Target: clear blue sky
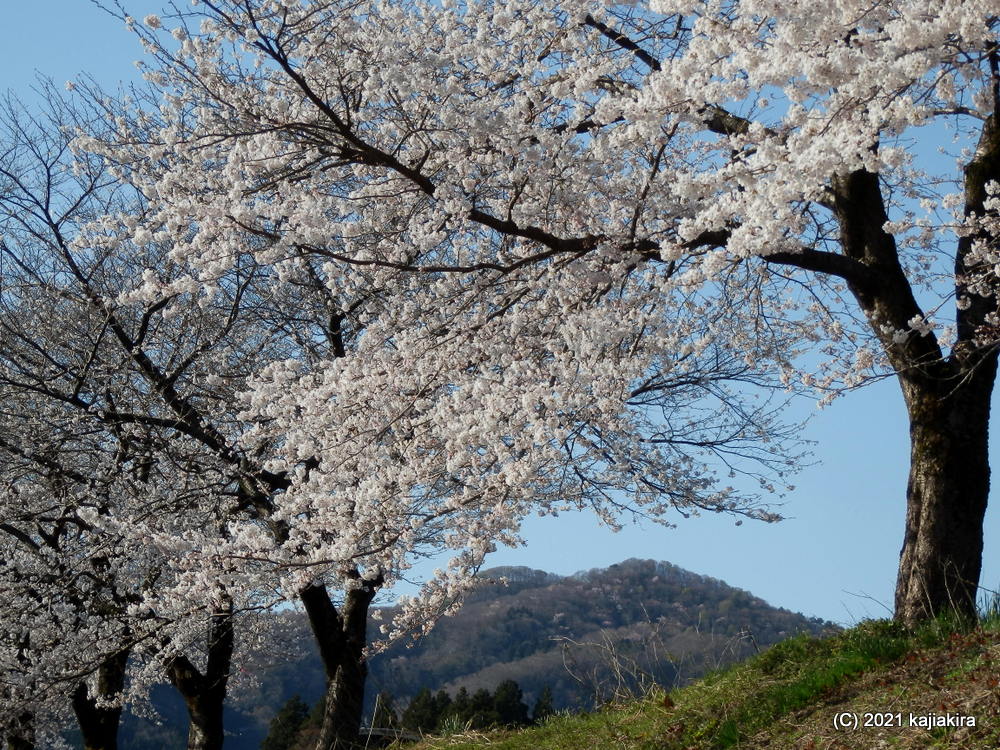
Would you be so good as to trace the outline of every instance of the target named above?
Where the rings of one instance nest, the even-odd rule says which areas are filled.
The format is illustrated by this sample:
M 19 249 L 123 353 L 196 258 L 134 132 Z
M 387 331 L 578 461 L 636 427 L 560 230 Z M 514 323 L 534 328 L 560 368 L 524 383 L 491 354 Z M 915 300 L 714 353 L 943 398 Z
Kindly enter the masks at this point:
M 806 437 L 818 442 L 814 449 L 819 464 L 803 471 L 794 481 L 797 487 L 780 510 L 788 519 L 773 526 L 749 522 L 737 527 L 733 518 L 715 516 L 689 520 L 679 519 L 676 530 L 653 525 L 631 526 L 617 534 L 597 525 L 590 516 L 562 515 L 555 519 L 530 519 L 525 525 L 528 547 L 496 552 L 489 564 L 525 565 L 563 574 L 607 565 L 632 557 L 666 560 L 697 573 L 713 576 L 748 590 L 775 605 L 846 624 L 868 616 L 886 616 L 891 606 L 903 526 L 908 459 L 907 422 L 896 381 L 886 381 L 845 397 L 814 416 Z M 86 71 L 108 88 L 135 76 L 134 62 L 142 50 L 122 25 L 84 0 L 37 0 L 8 3 L 3 12 L 6 31 L 0 51 L 0 88 L 30 101 L 36 73 L 51 77 L 58 86 Z M 986 527 L 986 555 L 982 585 L 1000 590 L 999 502 L 995 492 Z M 125 0 L 124 6 L 136 17 L 161 10 L 163 3 Z M 813 408 L 804 402 L 797 407 L 797 415 L 809 414 Z M 992 450 L 993 467 L 1000 467 L 1000 449 Z

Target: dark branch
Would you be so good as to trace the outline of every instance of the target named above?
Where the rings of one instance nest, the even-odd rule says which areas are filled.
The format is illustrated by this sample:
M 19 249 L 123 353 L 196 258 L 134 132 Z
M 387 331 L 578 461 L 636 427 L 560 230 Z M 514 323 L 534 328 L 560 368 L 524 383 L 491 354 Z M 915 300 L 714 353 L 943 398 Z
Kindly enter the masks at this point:
M 584 20 L 584 24 L 597 30 L 604 36 L 624 49 L 631 51 L 635 56 L 652 70 L 661 71 L 661 65 L 655 58 L 628 37 L 597 20 L 588 14 Z

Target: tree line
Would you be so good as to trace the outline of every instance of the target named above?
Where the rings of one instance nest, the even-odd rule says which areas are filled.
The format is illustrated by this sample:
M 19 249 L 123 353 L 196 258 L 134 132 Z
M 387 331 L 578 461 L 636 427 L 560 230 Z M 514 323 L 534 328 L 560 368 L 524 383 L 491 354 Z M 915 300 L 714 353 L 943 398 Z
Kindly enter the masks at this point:
M 541 723 L 555 712 L 551 689 L 546 686 L 541 691 L 530 710 L 516 681 L 504 680 L 491 692 L 483 687 L 471 694 L 462 686 L 454 696 L 442 689 L 434 693 L 428 688 L 423 688 L 411 699 L 402 713 L 397 712 L 396 702 L 391 693 L 383 691 L 376 696 L 375 707 L 369 721 L 370 727 L 376 730 L 403 730 L 419 734 L 428 734 L 471 729 L 486 729 L 502 727 L 522 727 Z M 295 694 L 277 713 L 271 723 L 269 733 L 261 746 L 261 750 L 297 750 L 311 746 L 323 712 L 320 704 L 311 709 Z

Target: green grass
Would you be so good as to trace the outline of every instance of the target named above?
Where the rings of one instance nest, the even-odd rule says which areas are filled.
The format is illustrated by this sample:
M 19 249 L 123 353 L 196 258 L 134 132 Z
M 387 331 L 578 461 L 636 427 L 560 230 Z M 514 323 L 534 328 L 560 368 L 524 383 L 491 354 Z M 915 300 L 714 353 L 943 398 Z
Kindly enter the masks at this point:
M 656 690 L 635 703 L 608 707 L 592 713 L 553 717 L 540 727 L 516 731 L 502 731 L 479 734 L 455 734 L 418 743 L 412 750 L 479 750 L 485 747 L 497 750 L 581 750 L 615 748 L 626 750 L 723 750 L 734 747 L 793 713 L 821 703 L 842 686 L 865 674 L 887 669 L 917 650 L 943 648 L 976 626 L 984 631 L 1000 629 L 1000 608 L 995 607 L 979 626 L 953 618 L 940 618 L 911 631 L 892 621 L 868 621 L 828 638 L 796 636 L 745 662 L 716 672 L 689 686 L 670 692 L 665 706 L 666 693 Z
M 914 644 L 914 637 L 897 624 L 889 621 L 871 621 L 827 639 L 798 636 L 782 642 L 758 657 L 719 673 L 677 692 L 678 715 L 691 729 L 685 732 L 682 740 L 720 750 L 731 747 L 741 739 L 754 734 L 780 717 L 808 705 L 856 675 L 893 663 L 907 653 Z

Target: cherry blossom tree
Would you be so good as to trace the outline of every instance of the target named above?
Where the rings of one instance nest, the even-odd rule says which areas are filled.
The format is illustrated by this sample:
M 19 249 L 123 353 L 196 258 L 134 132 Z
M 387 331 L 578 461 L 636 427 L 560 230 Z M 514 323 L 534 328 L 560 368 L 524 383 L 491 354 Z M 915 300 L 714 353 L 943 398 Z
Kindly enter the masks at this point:
M 268 360 L 292 355 L 307 362 L 319 336 L 306 309 L 313 304 L 295 283 L 281 287 L 296 309 L 290 317 L 253 293 L 257 278 L 252 266 L 236 270 L 210 300 L 185 297 L 182 284 L 154 300 L 128 301 L 147 267 L 166 277 L 172 272 L 162 253 L 151 247 L 138 263 L 133 247 L 119 241 L 122 208 L 139 206 L 142 199 L 95 160 L 69 158 L 66 141 L 83 114 L 50 95 L 50 122 L 38 122 L 13 104 L 7 112 L 0 206 L 6 236 L 0 252 L 4 273 L 0 301 L 0 388 L 9 435 L 0 440 L 0 473 L 9 485 L 2 508 L 5 602 L 13 613 L 2 670 L 7 688 L 1 713 L 10 726 L 10 741 L 32 746 L 37 728 L 47 742 L 70 706 L 89 748 L 113 749 L 123 704 L 136 705 L 149 685 L 166 677 L 184 698 L 190 717 L 189 748 L 219 748 L 223 740 L 222 711 L 233 656 L 235 615 L 245 607 L 267 608 L 282 600 L 273 590 L 262 598 L 251 583 L 227 584 L 231 571 L 213 564 L 212 554 L 229 521 L 270 515 L 269 495 L 287 480 L 256 468 L 255 458 L 238 450 L 237 390 L 258 356 Z M 317 571 L 300 595 L 318 629 L 323 659 L 338 693 L 358 695 L 357 684 L 340 676 L 343 671 L 362 677 L 368 605 L 379 584 L 374 580 L 347 593 L 341 614 Z M 331 715 L 358 731 L 361 697 L 338 700 Z M 280 537 L 288 524 L 266 518 L 270 531 Z M 133 656 L 126 692 L 126 664 Z M 245 579 L 253 565 L 241 566 Z
M 503 498 L 516 490 L 543 509 L 592 505 L 612 522 L 616 503 L 607 492 L 615 487 L 654 515 L 680 509 L 732 510 L 771 519 L 730 488 L 716 489 L 691 454 L 701 450 L 732 461 L 734 471 L 753 461 L 765 471 L 785 469 L 795 461 L 766 443 L 788 436 L 774 429 L 772 410 L 743 401 L 727 384 L 761 385 L 767 378 L 755 365 L 759 358 L 791 345 L 779 331 L 762 331 L 753 346 L 737 348 L 731 321 L 714 312 L 712 299 L 665 285 L 675 274 L 640 273 L 643 249 L 623 259 L 610 256 L 598 234 L 567 246 L 507 219 L 498 236 L 460 223 L 450 197 L 442 210 L 432 188 L 384 182 L 384 196 L 369 196 L 367 160 L 330 152 L 316 134 L 317 168 L 299 164 L 298 124 L 266 123 L 253 107 L 271 105 L 258 89 L 285 83 L 283 70 L 254 77 L 245 55 L 226 56 L 219 45 L 242 40 L 242 22 L 258 24 L 258 9 L 280 26 L 307 8 L 234 4 L 206 6 L 224 29 L 198 37 L 181 25 L 172 34 L 182 45 L 177 59 L 151 35 L 163 22 L 151 15 L 142 28 L 129 19 L 165 67 L 150 76 L 167 103 L 107 114 L 119 132 L 109 139 L 81 135 L 75 146 L 111 161 L 150 200 L 147 214 L 133 218 L 132 240 L 142 245 L 170 239 L 172 262 L 187 264 L 193 276 L 168 283 L 150 273 L 136 294 L 157 297 L 184 283 L 211 291 L 235 258 L 250 251 L 258 262 L 272 266 L 278 283 L 307 276 L 321 283 L 330 311 L 326 356 L 271 362 L 256 374 L 244 414 L 255 424 L 243 445 L 279 447 L 268 468 L 290 478 L 275 520 L 300 514 L 288 533 L 315 536 L 294 541 L 299 555 L 305 544 L 325 547 L 331 559 L 349 559 L 372 545 L 374 528 L 398 534 L 399 520 L 414 516 L 413 501 L 444 503 L 427 521 L 455 521 L 463 507 L 475 508 L 475 528 L 466 541 L 473 547 L 489 547 L 481 498 Z M 359 517 L 374 508 L 382 518 L 392 514 L 391 497 L 405 503 L 393 523 Z M 328 516 L 311 529 L 309 518 L 321 512 L 345 514 L 341 523 Z M 335 3 L 312 7 L 317 17 L 342 12 Z M 518 259 L 539 240 L 559 246 Z M 393 245 L 401 259 L 382 259 L 382 245 Z M 317 94 L 292 92 L 308 110 Z M 211 72 L 213 89 L 196 86 L 197 77 Z M 327 528 L 337 528 L 340 542 L 319 539 Z M 331 242 L 331 248 L 315 246 L 301 231 Z M 215 130 L 214 140 L 202 141 L 201 126 Z M 409 12 L 386 5 L 381 15 Z M 331 20 L 352 19 L 353 7 Z M 475 211 L 475 221 L 497 222 Z
M 203 0 L 190 12 L 129 22 L 148 46 L 152 105 L 118 121 L 114 139 L 81 138 L 78 145 L 117 161 L 155 205 L 136 226 L 136 243 L 174 239 L 171 257 L 207 290 L 255 238 L 257 261 L 290 270 L 307 258 L 322 264 L 324 282 L 338 301 L 372 294 L 372 307 L 344 319 L 364 332 L 351 355 L 310 366 L 275 363 L 262 371 L 250 409 L 262 419 L 258 439 L 281 443 L 272 467 L 294 477 L 280 512 L 316 518 L 312 540 L 394 497 L 439 494 L 447 505 L 482 497 L 506 504 L 513 488 L 531 487 L 533 500 L 560 495 L 586 506 L 609 487 L 626 488 L 639 504 L 726 506 L 722 496 L 705 496 L 696 470 L 663 447 L 679 445 L 671 408 L 652 419 L 648 394 L 671 395 L 662 377 L 707 352 L 730 352 L 831 397 L 876 377 L 897 376 L 911 421 L 912 458 L 895 615 L 908 624 L 947 609 L 974 612 L 989 480 L 987 449 L 989 402 L 996 371 L 995 251 L 998 153 L 997 8 L 986 0 L 902 0 L 810 2 L 655 0 L 649 4 L 570 2 L 463 3 Z M 456 547 L 471 544 L 473 562 L 513 525 L 485 514 Z M 953 137 L 957 166 L 940 166 L 929 152 Z M 691 442 L 716 449 L 726 441 L 699 433 Z M 343 498 L 332 516 L 316 508 L 331 496 Z M 373 467 L 400 467 L 391 479 Z
M 113 247 L 124 240 L 140 257 L 154 247 L 169 247 L 168 264 L 149 266 L 138 285 L 116 300 L 169 314 L 176 298 L 212 300 L 246 259 L 272 269 L 273 297 L 283 297 L 282 326 L 300 331 L 290 357 L 262 356 L 240 419 L 251 429 L 216 430 L 212 413 L 177 395 L 147 364 L 139 367 L 184 434 L 238 465 L 246 512 L 231 515 L 225 536 L 189 543 L 181 582 L 196 580 L 201 563 L 224 561 L 241 581 L 266 568 L 284 598 L 300 598 L 312 622 L 328 677 L 326 713 L 318 747 L 349 745 L 357 735 L 364 684 L 367 613 L 376 592 L 402 577 L 418 555 L 451 549 L 453 558 L 390 627 L 395 633 L 427 626 L 436 614 L 455 604 L 486 555 L 499 543 L 517 544 L 520 520 L 529 513 L 588 507 L 614 526 L 624 510 L 664 520 L 708 509 L 772 520 L 774 516 L 730 488 L 717 486 L 704 455 L 759 479 L 765 488 L 796 464 L 784 445 L 792 434 L 776 422 L 773 404 L 754 401 L 747 391 L 770 382 L 759 364 L 778 351 L 792 354 L 783 331 L 762 329 L 752 346 L 706 295 L 671 285 L 678 265 L 662 275 L 643 272 L 645 250 L 636 246 L 620 259 L 598 234 L 540 254 L 530 249 L 536 240 L 558 241 L 506 219 L 497 235 L 458 225 L 453 206 L 428 201 L 427 185 L 414 192 L 387 184 L 386 205 L 371 199 L 365 171 L 337 169 L 320 191 L 310 186 L 311 172 L 260 155 L 295 145 L 296 133 L 226 117 L 228 90 L 199 102 L 182 94 L 159 112 L 149 101 L 124 112 L 99 97 L 92 98 L 117 133 L 79 137 L 77 151 L 96 153 L 143 196 L 143 212 L 112 216 L 72 247 Z M 338 223 L 358 227 L 357 248 L 335 236 L 329 249 L 285 236 L 289 223 L 312 222 L 315 236 L 327 235 L 334 213 L 308 203 L 314 197 L 350 207 Z M 206 150 L 184 123 L 192 112 L 204 113 L 224 136 Z M 297 184 L 295 218 L 280 187 L 289 179 Z M 227 206 L 238 195 L 251 212 L 234 220 Z M 382 261 L 379 245 L 398 244 L 401 260 Z M 189 193 L 178 174 L 198 172 L 200 185 Z M 250 159 L 234 159 L 239 172 L 223 176 L 232 148 Z M 215 256 L 203 265 L 192 249 L 210 245 Z M 199 72 L 182 64 L 177 75 L 192 85 Z M 329 588 L 343 589 L 343 605 L 335 606 Z M 299 325 L 317 319 L 315 304 L 325 315 L 325 325 Z M 183 28 L 174 35 L 185 44 L 193 39 Z M 258 160 L 263 171 L 241 173 Z M 168 147 L 159 139 L 177 128 Z
M 168 326 L 153 303 L 138 309 L 113 303 L 143 266 L 107 245 L 69 246 L 91 221 L 134 199 L 97 162 L 69 159 L 67 130 L 81 114 L 50 95 L 47 123 L 12 105 L 3 114 L 5 152 L 0 163 L 0 216 L 5 236 L 0 249 L 0 387 L 6 431 L 0 442 L 0 476 L 6 489 L 0 509 L 5 635 L 2 669 L 6 691 L 0 715 L 25 747 L 39 731 L 47 744 L 70 709 L 88 748 L 114 749 L 122 707 L 140 701 L 151 683 L 167 677 L 186 699 L 191 719 L 190 747 L 206 750 L 222 746 L 222 708 L 232 659 L 234 610 L 245 609 L 249 600 L 235 598 L 204 568 L 198 596 L 174 603 L 159 596 L 184 570 L 176 564 L 176 540 L 220 533 L 237 504 L 230 496 L 235 479 L 213 452 L 183 435 L 165 407 L 182 392 L 163 386 L 178 381 L 206 350 L 225 360 L 226 354 L 209 345 L 224 336 L 233 303 L 220 300 L 221 316 L 191 304 Z M 213 372 L 232 375 L 239 362 L 229 359 L 230 370 L 213 363 Z M 260 344 L 249 338 L 244 354 Z M 169 535 L 173 544 L 154 543 Z
M 766 490 L 796 466 L 776 408 L 757 388 L 774 385 L 766 363 L 795 359 L 798 339 L 809 327 L 789 307 L 766 308 L 776 283 L 747 264 L 722 264 L 719 275 L 701 287 L 691 275 L 704 263 L 696 242 L 680 242 L 684 253 L 661 258 L 667 228 L 651 230 L 647 207 L 663 202 L 660 180 L 672 139 L 699 144 L 679 127 L 652 149 L 635 142 L 619 154 L 619 115 L 600 121 L 569 116 L 579 108 L 599 115 L 602 92 L 615 97 L 637 78 L 635 50 L 608 23 L 574 9 L 209 3 L 200 31 L 182 16 L 172 38 L 158 39 L 159 18 L 134 25 L 163 69 L 151 73 L 152 92 L 121 104 L 86 90 L 88 118 L 71 117 L 55 128 L 78 133 L 73 164 L 62 146 L 39 159 L 41 191 L 27 184 L 15 157 L 5 179 L 4 256 L 31 282 L 10 291 L 4 386 L 14 395 L 22 440 L 9 454 L 44 474 L 40 447 L 54 442 L 62 482 L 78 469 L 72 446 L 94 463 L 75 486 L 78 494 L 100 477 L 102 504 L 67 501 L 69 524 L 79 534 L 74 566 L 95 559 L 90 535 L 115 540 L 102 587 L 153 580 L 127 592 L 116 618 L 94 617 L 92 596 L 81 604 L 95 627 L 118 623 L 129 631 L 96 643 L 117 659 L 136 643 L 146 680 L 164 672 L 188 700 L 194 742 L 221 742 L 221 724 L 203 717 L 220 709 L 225 690 L 210 653 L 200 666 L 184 653 L 208 619 L 223 667 L 232 648 L 231 611 L 301 600 L 317 637 L 329 684 L 320 747 L 349 746 L 357 738 L 374 595 L 406 575 L 416 558 L 444 551 L 452 556 L 386 630 L 424 629 L 457 601 L 496 544 L 518 544 L 520 521 L 529 514 L 589 508 L 611 526 L 627 512 L 665 521 L 704 510 L 776 518 L 752 497 L 717 483 L 714 469 L 755 477 Z M 100 707 L 119 689 L 95 672 L 93 652 L 66 648 L 31 662 L 36 676 L 43 661 L 65 674 L 71 653 L 91 654 L 86 697 Z M 582 86 L 576 104 L 571 85 L 547 112 L 542 96 L 547 78 Z M 499 64 L 519 60 L 515 76 L 476 56 L 479 25 Z M 542 47 L 527 34 L 506 47 L 525 12 L 545 30 Z M 63 620 L 50 643 L 84 643 L 85 630 Z M 30 472 L 23 478 L 44 504 L 44 485 Z M 59 417 L 35 421 L 32 399 Z M 19 520 L 39 535 L 37 515 Z M 24 649 L 11 648 L 11 675 Z
M 379 589 L 399 579 L 420 555 L 451 549 L 453 560 L 390 627 L 398 632 L 428 626 L 436 614 L 454 605 L 485 556 L 498 543 L 517 544 L 519 522 L 527 513 L 591 507 L 612 525 L 629 509 L 667 520 L 670 512 L 731 511 L 770 520 L 774 517 L 728 488 L 717 488 L 698 455 L 705 452 L 765 482 L 790 468 L 772 404 L 753 402 L 742 390 L 767 383 L 752 354 L 721 344 L 727 330 L 710 308 L 693 296 L 687 300 L 687 322 L 661 314 L 662 291 L 646 283 L 614 291 L 609 273 L 573 267 L 564 272 L 584 285 L 566 322 L 562 303 L 486 278 L 435 302 L 408 269 L 339 268 L 308 252 L 268 261 L 274 239 L 242 228 L 240 260 L 228 254 L 205 279 L 186 274 L 182 254 L 191 229 L 156 238 L 148 228 L 162 203 L 141 172 L 108 151 L 97 158 L 78 152 L 77 176 L 94 172 L 120 180 L 129 200 L 65 220 L 44 208 L 52 195 L 65 199 L 66 186 L 28 200 L 29 212 L 9 211 L 9 221 L 28 220 L 24 241 L 7 248 L 7 257 L 28 273 L 55 263 L 49 285 L 71 301 L 96 332 L 70 363 L 52 354 L 60 332 L 35 342 L 41 365 L 13 351 L 8 385 L 52 401 L 106 436 L 118 462 L 169 484 L 171 469 L 196 482 L 185 501 L 168 492 L 152 514 L 137 491 L 133 508 L 117 504 L 99 526 L 162 553 L 155 589 L 143 590 L 127 612 L 144 634 L 147 620 L 179 622 L 180 634 L 156 642 L 145 678 L 159 668 L 188 699 L 193 730 L 206 731 L 197 702 L 213 660 L 200 675 L 178 646 L 193 640 L 189 612 L 203 612 L 208 581 L 225 580 L 227 595 L 248 602 L 256 589 L 273 591 L 276 599 L 301 600 L 312 622 L 329 680 L 321 747 L 352 743 L 361 719 L 369 606 Z M 102 96 L 91 97 L 105 124 L 137 133 L 161 126 L 149 111 L 117 112 Z M 600 305 L 617 298 L 625 320 L 609 325 Z M 38 326 L 62 319 L 53 307 L 38 307 Z M 22 253 L 41 237 L 48 261 Z M 314 388 L 326 379 L 338 390 L 335 399 Z M 421 312 L 441 303 L 438 321 L 424 320 Z M 19 331 L 20 315 L 10 315 L 11 331 Z M 524 342 L 523 350 L 512 346 L 511 330 Z M 233 394 L 255 385 L 243 403 Z

